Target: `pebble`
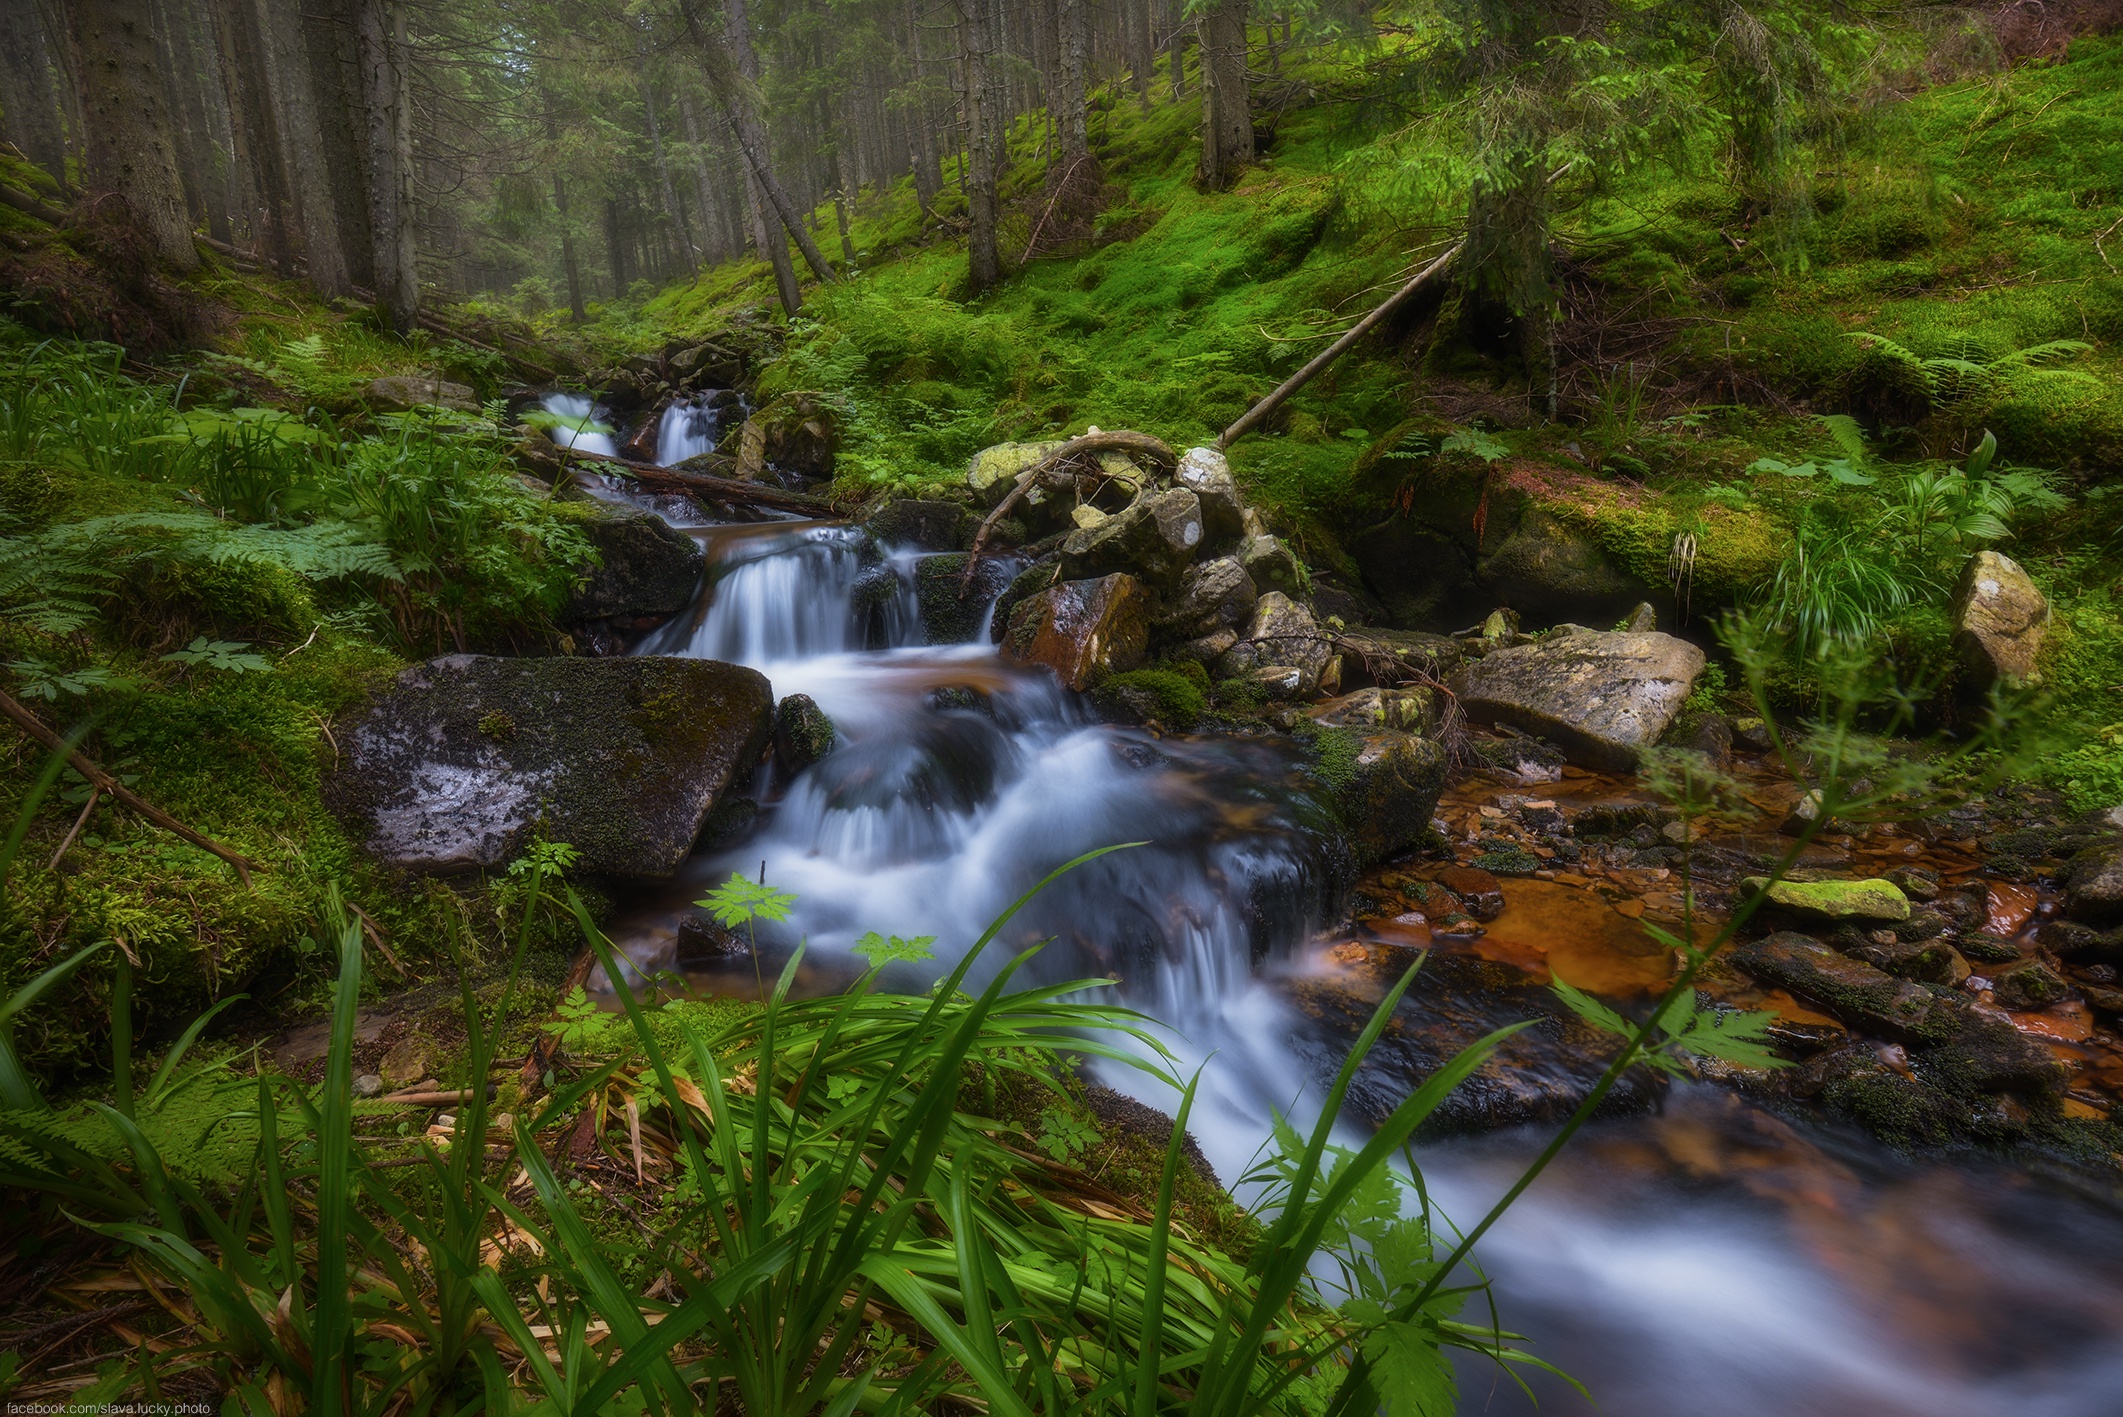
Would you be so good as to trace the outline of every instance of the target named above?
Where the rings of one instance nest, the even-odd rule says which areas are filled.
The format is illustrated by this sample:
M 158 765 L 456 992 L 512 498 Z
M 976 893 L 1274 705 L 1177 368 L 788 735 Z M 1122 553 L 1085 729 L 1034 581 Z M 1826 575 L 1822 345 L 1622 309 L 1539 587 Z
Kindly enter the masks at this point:
M 355 1096 L 361 1098 L 372 1098 L 381 1095 L 384 1089 L 383 1079 L 379 1075 L 371 1073 L 357 1075 L 352 1082 L 352 1091 Z

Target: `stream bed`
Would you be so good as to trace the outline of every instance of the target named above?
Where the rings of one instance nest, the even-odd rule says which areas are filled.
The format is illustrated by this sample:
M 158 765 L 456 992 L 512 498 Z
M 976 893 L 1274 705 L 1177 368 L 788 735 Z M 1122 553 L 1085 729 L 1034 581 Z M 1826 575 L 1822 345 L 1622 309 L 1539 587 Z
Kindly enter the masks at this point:
M 1636 924 L 1667 915 L 1673 887 L 1649 873 L 1510 882 L 1503 908 L 1476 937 L 1453 939 L 1424 923 L 1351 925 L 1342 915 L 1356 876 L 1347 853 L 1306 792 L 1294 747 L 1281 735 L 1171 736 L 1104 724 L 1044 674 L 1004 662 L 986 643 L 924 646 L 908 555 L 867 551 L 860 536 L 830 522 L 695 525 L 670 507 L 608 488 L 601 495 L 653 508 L 708 547 L 710 563 L 698 601 L 637 650 L 734 660 L 766 673 L 776 697 L 806 693 L 835 720 L 836 750 L 788 781 L 759 774 L 756 819 L 705 845 L 672 880 L 623 899 L 612 937 L 644 972 L 676 970 L 702 991 L 754 992 L 753 964 L 690 955 L 681 925 L 705 890 L 739 871 L 797 894 L 793 917 L 761 938 L 776 955 L 808 942 L 801 989 L 831 991 L 859 971 L 847 951 L 864 932 L 935 936 L 940 957 L 963 948 L 1018 895 L 1072 856 L 1121 842 L 1145 842 L 1069 873 L 1018 917 L 984 965 L 1051 938 L 1029 969 L 1039 980 L 1109 979 L 1123 1001 L 1165 1024 L 1184 1068 L 1206 1065 L 1192 1129 L 1227 1184 L 1248 1169 L 1278 1112 L 1303 1121 L 1321 1089 L 1303 1058 L 1323 1046 L 1289 986 L 1335 972 L 1337 952 L 1389 942 L 1479 953 L 1623 997 L 1658 982 L 1666 965 Z M 2105 1417 L 2123 1410 L 2123 1214 L 2068 1183 L 1990 1162 L 1911 1161 L 1849 1128 L 1788 1121 L 1715 1084 L 1669 1089 L 1654 1111 L 1595 1123 L 1479 1248 L 1502 1323 L 1593 1391 L 1597 1409 L 1556 1380 L 1533 1378 L 1541 1412 L 1667 1417 L 1980 1416 Z M 1552 1133 L 1538 1124 L 1426 1144 L 1417 1154 L 1431 1192 L 1449 1217 L 1470 1224 Z M 1532 1411 L 1513 1381 L 1480 1362 L 1461 1363 L 1462 1412 Z M 1498 788 L 1454 793 L 1441 814 L 1477 819 Z M 1101 1079 L 1169 1111 L 1174 1100 L 1117 1068 Z M 889 982 L 918 990 L 934 977 L 910 973 Z

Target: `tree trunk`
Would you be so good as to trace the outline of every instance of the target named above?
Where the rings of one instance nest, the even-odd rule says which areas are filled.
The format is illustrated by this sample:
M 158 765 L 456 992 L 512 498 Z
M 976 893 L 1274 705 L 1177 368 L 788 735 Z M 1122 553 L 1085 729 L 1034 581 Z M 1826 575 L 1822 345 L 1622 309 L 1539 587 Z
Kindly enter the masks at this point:
M 728 216 L 729 200 L 711 171 L 697 111 L 688 93 L 681 87 L 678 92 L 678 106 L 688 145 L 692 150 L 692 164 L 697 202 L 702 212 L 702 227 L 711 236 L 710 253 L 717 260 L 740 254 L 744 244 L 741 233 L 732 238 L 733 225 Z
M 58 95 L 53 81 L 45 31 L 33 0 L 0 0 L 0 109 L 0 133 L 65 189 L 69 185 Z
M 1203 186 L 1213 191 L 1226 188 L 1255 157 L 1246 66 L 1246 0 L 1219 0 L 1198 19 L 1198 36 L 1202 54 L 1203 98 L 1202 152 L 1199 176 Z
M 1188 42 L 1193 36 L 1193 27 L 1185 22 L 1183 18 L 1172 26 L 1168 38 L 1168 63 L 1172 100 L 1177 103 L 1184 95 L 1185 89 L 1184 73 L 1185 53 Z
M 1140 101 L 1145 111 L 1151 108 L 1150 87 L 1154 76 L 1155 54 L 1153 11 L 1154 0 L 1128 0 L 1125 21 L 1127 26 L 1132 77 Z
M 842 157 L 837 150 L 834 157 L 836 172 L 836 183 L 832 196 L 839 238 L 845 265 L 852 270 L 856 260 L 855 248 L 852 244 L 849 212 L 854 200 L 854 189 Z
M 1089 0 L 1057 0 L 1058 55 L 1055 70 L 1056 90 L 1048 95 L 1048 105 L 1055 124 L 1059 154 L 1064 167 L 1087 156 L 1089 145 L 1085 82 Z
M 417 276 L 404 259 L 403 230 L 409 220 L 403 202 L 404 187 L 398 167 L 400 145 L 397 108 L 401 87 L 395 72 L 391 20 L 384 0 L 353 0 L 356 38 L 361 79 L 363 144 L 371 233 L 371 258 L 377 302 L 391 329 L 403 336 L 412 332 L 417 318 Z
M 394 170 L 398 185 L 398 218 L 394 233 L 398 249 L 397 266 L 400 282 L 400 298 L 417 322 L 419 297 L 413 144 L 412 48 L 409 38 L 407 0 L 392 0 L 390 7 L 392 22 L 392 61 L 395 86 L 394 121 Z
M 769 212 L 767 200 L 756 172 L 748 165 L 744 174 L 748 208 L 751 218 L 752 238 L 759 255 L 770 263 L 774 273 L 778 297 L 786 315 L 793 317 L 801 307 L 800 287 L 788 249 L 786 230 Z
M 992 0 L 955 0 L 960 18 L 959 28 L 965 89 L 964 104 L 968 125 L 964 180 L 969 209 L 968 295 L 977 297 L 1000 282 L 1001 272 L 997 242 L 998 204 L 995 141 L 1003 104 L 1000 79 L 994 59 L 994 20 Z
M 324 174 L 336 220 L 340 254 L 349 285 L 374 289 L 372 220 L 369 215 L 360 73 L 353 25 L 344 0 L 331 0 L 330 7 L 306 6 L 301 15 L 325 165 Z
M 642 89 L 647 129 L 664 212 L 678 234 L 690 266 L 698 266 L 702 253 L 680 208 L 661 134 L 654 87 L 644 73 Z
M 259 204 L 251 219 L 260 254 L 283 278 L 293 276 L 293 244 L 290 231 L 291 197 L 289 175 L 271 105 L 271 91 L 255 0 L 221 0 L 216 9 L 216 27 L 220 35 L 232 117 L 239 134 L 239 151 L 250 170 Z
M 255 0 L 258 18 L 266 43 L 267 66 L 285 154 L 295 178 L 309 284 L 324 297 L 347 295 L 351 285 L 336 204 L 328 174 L 329 162 L 319 121 L 317 97 L 299 10 L 272 0 Z
M 932 216 L 935 202 L 943 188 L 942 167 L 933 114 L 926 86 L 922 37 L 914 0 L 907 0 L 904 7 L 909 59 L 915 98 L 906 111 L 907 125 L 912 144 L 909 154 L 919 208 L 925 217 Z
M 86 185 L 92 193 L 111 193 L 124 200 L 133 224 L 145 235 L 156 257 L 178 270 L 190 271 L 199 261 L 184 203 L 167 97 L 156 64 L 156 47 L 147 0 L 75 0 L 73 11 L 80 70 L 86 142 Z

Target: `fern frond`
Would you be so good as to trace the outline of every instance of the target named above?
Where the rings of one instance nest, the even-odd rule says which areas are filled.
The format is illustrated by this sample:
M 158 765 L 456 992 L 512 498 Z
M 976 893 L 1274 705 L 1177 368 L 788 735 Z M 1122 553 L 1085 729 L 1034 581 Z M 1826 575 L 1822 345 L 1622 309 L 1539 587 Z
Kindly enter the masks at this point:
M 2079 340 L 2066 339 L 2046 342 L 2011 352 L 1992 362 L 1991 368 L 2023 367 L 2032 368 L 2073 359 L 2092 351 L 2093 347 L 2090 343 Z

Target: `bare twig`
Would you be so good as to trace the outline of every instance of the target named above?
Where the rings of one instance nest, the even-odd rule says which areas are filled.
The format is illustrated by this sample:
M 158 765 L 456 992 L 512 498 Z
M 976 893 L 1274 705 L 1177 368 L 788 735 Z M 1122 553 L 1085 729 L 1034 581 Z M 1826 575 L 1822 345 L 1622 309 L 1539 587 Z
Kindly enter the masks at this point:
M 101 794 L 100 788 L 92 786 L 89 796 L 81 811 L 55 851 L 47 867 L 47 871 L 56 870 L 65 854 L 85 825 L 98 802 Z
M 238 853 L 189 828 L 165 812 L 142 799 L 78 750 L 69 750 L 60 736 L 11 696 L 0 691 L 0 710 L 34 739 L 53 751 L 67 751 L 69 764 L 96 788 L 157 826 L 231 864 L 246 887 L 251 885 L 250 871 L 255 864 Z

